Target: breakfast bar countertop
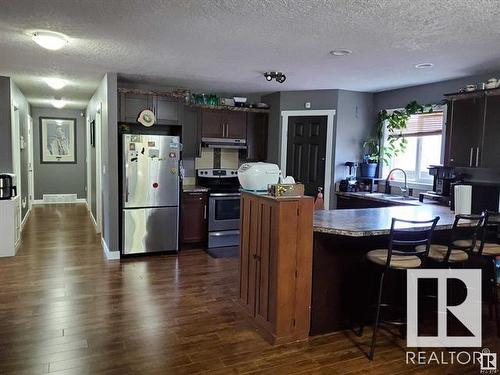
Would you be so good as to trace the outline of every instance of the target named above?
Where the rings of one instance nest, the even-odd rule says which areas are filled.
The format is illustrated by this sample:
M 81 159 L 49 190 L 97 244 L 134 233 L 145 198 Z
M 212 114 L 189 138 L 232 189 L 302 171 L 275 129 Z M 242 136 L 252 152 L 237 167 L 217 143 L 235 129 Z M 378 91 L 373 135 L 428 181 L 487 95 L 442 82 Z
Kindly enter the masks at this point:
M 437 216 L 441 216 L 436 228 L 438 230 L 451 229 L 455 218 L 454 212 L 448 207 L 431 204 L 424 204 L 417 206 L 400 206 L 376 208 L 358 209 L 326 210 L 319 210 L 314 213 L 314 232 L 354 237 L 361 237 L 383 235 L 389 234 L 391 225 L 392 218 L 397 218 L 406 220 L 419 221 L 430 220 Z

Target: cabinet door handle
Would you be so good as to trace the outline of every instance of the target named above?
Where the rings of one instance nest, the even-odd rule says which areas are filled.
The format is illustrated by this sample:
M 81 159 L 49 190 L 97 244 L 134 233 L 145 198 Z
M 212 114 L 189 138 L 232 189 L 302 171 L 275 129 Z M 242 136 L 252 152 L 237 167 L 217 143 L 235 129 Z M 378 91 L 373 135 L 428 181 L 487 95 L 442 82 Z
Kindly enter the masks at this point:
M 207 218 L 207 206 L 205 203 L 204 208 L 204 220 L 208 219 Z
M 479 147 L 477 147 L 476 150 L 476 167 L 479 167 Z
M 472 167 L 473 159 L 474 148 L 472 146 L 470 149 L 470 161 L 469 166 Z

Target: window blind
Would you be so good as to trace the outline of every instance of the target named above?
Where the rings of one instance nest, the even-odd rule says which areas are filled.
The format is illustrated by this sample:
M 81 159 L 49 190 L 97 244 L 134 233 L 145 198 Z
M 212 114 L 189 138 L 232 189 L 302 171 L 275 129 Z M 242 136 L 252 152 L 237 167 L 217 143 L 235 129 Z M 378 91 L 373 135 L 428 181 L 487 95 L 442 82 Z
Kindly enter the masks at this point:
M 407 127 L 403 129 L 401 134 L 407 137 L 413 136 L 414 137 L 430 135 L 437 135 L 442 133 L 443 123 L 443 112 L 433 112 L 431 113 L 417 114 L 411 116 L 407 123 Z

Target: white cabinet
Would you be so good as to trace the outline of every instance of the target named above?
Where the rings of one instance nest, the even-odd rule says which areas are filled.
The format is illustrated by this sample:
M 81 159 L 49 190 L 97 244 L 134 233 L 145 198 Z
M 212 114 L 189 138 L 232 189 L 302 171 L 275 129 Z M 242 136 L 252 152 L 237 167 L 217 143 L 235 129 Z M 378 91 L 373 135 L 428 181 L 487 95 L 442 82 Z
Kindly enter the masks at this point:
M 20 197 L 18 196 L 9 200 L 0 200 L 0 238 L 2 239 L 0 242 L 0 257 L 15 256 L 17 251 L 17 247 L 19 243 L 21 231 Z

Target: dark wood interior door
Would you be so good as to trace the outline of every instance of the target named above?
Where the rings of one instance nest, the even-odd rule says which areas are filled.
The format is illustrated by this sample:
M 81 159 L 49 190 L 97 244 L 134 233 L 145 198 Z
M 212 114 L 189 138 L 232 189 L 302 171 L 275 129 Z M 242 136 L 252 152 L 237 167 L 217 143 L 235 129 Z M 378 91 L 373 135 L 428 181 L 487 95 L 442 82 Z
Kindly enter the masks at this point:
M 458 167 L 475 167 L 476 150 L 480 145 L 482 133 L 483 115 L 484 99 L 475 97 L 465 99 L 455 100 L 452 104 L 451 119 L 450 140 L 448 145 L 449 149 L 449 161 L 448 165 Z
M 485 168 L 500 169 L 500 149 L 499 145 L 500 135 L 500 95 L 486 96 L 486 113 L 484 127 L 484 132 L 482 146 L 480 149 L 478 158 L 481 163 L 481 167 Z
M 315 196 L 318 191 L 318 186 L 324 188 L 326 151 L 327 116 L 296 116 L 288 118 L 287 160 L 286 163 L 286 175 L 294 177 L 296 181 L 305 184 L 305 195 Z

